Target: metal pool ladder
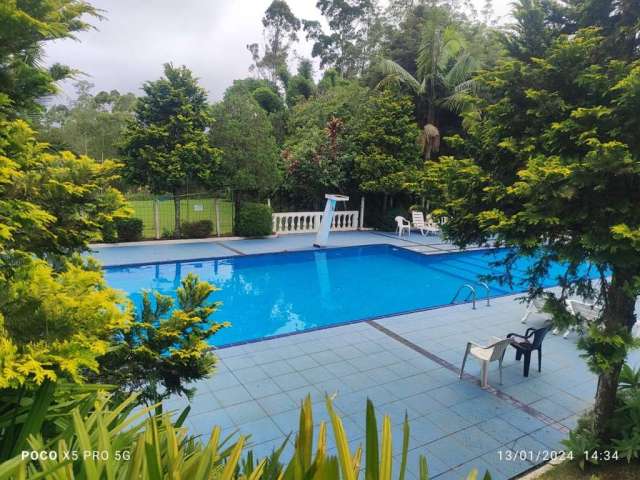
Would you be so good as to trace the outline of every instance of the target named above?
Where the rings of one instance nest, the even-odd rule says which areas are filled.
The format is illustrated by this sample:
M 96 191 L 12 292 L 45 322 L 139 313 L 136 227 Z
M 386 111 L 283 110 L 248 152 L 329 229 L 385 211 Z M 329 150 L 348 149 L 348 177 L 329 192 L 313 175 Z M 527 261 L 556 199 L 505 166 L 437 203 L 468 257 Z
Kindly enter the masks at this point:
M 480 282 L 477 284 L 481 286 L 485 289 L 486 293 L 486 306 L 489 307 L 490 305 L 490 289 L 489 285 L 485 282 Z
M 473 285 L 467 283 L 460 286 L 450 303 L 454 304 L 462 291 L 467 288 L 470 291 L 464 301 L 472 300 L 472 309 L 476 309 L 477 292 Z M 486 291 L 486 301 L 487 306 L 490 306 L 490 288 L 486 282 L 479 282 L 478 285 L 482 286 Z

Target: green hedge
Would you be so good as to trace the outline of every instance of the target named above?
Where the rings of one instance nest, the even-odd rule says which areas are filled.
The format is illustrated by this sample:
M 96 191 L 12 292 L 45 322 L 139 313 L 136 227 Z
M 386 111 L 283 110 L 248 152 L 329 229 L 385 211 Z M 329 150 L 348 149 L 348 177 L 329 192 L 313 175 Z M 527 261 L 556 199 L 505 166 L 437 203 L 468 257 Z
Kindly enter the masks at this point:
M 409 220 L 410 220 L 410 214 L 406 208 L 390 208 L 386 213 L 378 212 L 371 214 L 369 224 L 375 228 L 383 231 L 394 232 L 397 228 L 397 224 L 395 220 L 395 216 L 401 216 Z
M 122 219 L 118 219 L 115 223 L 117 234 L 117 241 L 122 242 L 127 242 L 138 241 L 142 239 L 143 225 L 143 221 L 138 218 L 126 218 Z
M 236 233 L 241 236 L 254 237 L 261 237 L 270 235 L 272 232 L 272 209 L 268 205 L 255 203 L 243 203 L 240 207 L 237 217 L 236 229 Z
M 213 222 L 209 220 L 198 220 L 200 221 L 188 222 L 183 222 L 181 227 L 182 233 L 182 238 L 205 238 L 210 236 L 213 229 Z

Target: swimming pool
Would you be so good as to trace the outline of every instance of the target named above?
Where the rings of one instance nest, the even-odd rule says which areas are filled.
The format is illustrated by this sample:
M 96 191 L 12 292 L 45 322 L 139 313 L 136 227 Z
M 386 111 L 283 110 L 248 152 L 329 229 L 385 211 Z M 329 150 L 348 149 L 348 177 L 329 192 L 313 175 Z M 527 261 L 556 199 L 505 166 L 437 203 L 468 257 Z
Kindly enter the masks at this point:
M 212 339 L 215 346 L 224 346 L 311 329 L 440 306 L 449 304 L 459 287 L 465 283 L 477 283 L 480 276 L 497 272 L 490 264 L 507 255 L 505 250 L 484 250 L 428 255 L 389 245 L 364 246 L 241 256 L 195 261 L 112 267 L 104 268 L 108 285 L 125 291 L 138 306 L 141 302 L 141 290 L 150 289 L 174 297 L 181 279 L 191 272 L 222 289 L 212 295 L 212 299 L 223 303 L 213 317 L 216 322 L 229 321 L 233 326 L 220 332 Z M 502 295 L 526 289 L 523 279 L 530 262 L 522 258 L 515 266 L 513 272 L 515 282 L 513 290 L 494 282 L 490 286 L 492 295 Z M 555 264 L 545 286 L 555 285 L 564 268 Z M 485 295 L 480 288 L 477 295 Z

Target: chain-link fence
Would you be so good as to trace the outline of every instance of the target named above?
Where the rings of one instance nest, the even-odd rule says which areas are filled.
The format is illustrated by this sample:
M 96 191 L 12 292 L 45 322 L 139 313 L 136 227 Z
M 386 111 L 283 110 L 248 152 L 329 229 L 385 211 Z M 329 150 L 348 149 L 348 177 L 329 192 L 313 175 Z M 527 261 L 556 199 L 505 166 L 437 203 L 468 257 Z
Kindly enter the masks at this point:
M 173 197 L 169 195 L 132 194 L 127 197 L 129 205 L 134 211 L 133 216 L 143 221 L 143 237 L 151 239 L 156 238 L 174 238 L 175 224 L 175 206 Z M 180 205 L 181 223 L 194 222 L 202 220 L 208 220 L 212 222 L 212 235 L 229 235 L 233 233 L 234 215 L 233 203 L 227 199 L 210 194 L 192 194 L 180 196 Z

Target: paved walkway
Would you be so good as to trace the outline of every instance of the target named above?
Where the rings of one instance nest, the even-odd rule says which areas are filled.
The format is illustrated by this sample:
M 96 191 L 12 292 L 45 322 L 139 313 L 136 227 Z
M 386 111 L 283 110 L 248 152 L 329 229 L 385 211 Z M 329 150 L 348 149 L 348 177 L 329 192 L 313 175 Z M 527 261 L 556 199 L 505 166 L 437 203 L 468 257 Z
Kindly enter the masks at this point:
M 541 374 L 533 367 L 529 378 L 522 377 L 522 364 L 515 361 L 512 348 L 505 358 L 504 384 L 499 386 L 496 365 L 491 366 L 488 391 L 479 388 L 479 365 L 472 359 L 468 360 L 467 375 L 459 381 L 457 373 L 468 340 L 487 344 L 492 336 L 503 336 L 510 332 L 524 333 L 525 328 L 542 324 L 544 317 L 531 315 L 527 327 L 519 323 L 526 307 L 513 296 L 494 299 L 490 308 L 480 301 L 476 310 L 466 304 L 326 329 L 218 350 L 220 361 L 216 375 L 198 383 L 188 422 L 192 431 L 207 437 L 214 425 L 221 425 L 226 432 L 250 433 L 255 454 L 267 455 L 284 440 L 285 436 L 297 428 L 299 402 L 308 394 L 313 398 L 315 424 L 328 419 L 324 405 L 324 394 L 335 394 L 335 406 L 341 414 L 353 448 L 363 444 L 366 398 L 373 400 L 379 414 L 390 414 L 394 428 L 394 449 L 398 454 L 402 443 L 401 424 L 406 411 L 410 420 L 409 478 L 416 478 L 419 454 L 427 455 L 431 477 L 440 480 L 465 478 L 470 469 L 490 470 L 493 479 L 508 479 L 541 463 L 550 452 L 561 448 L 560 441 L 575 424 L 580 413 L 592 404 L 597 382 L 580 357 L 574 333 L 567 340 L 550 334 L 545 341 Z M 106 265 L 213 257 L 312 248 L 313 235 L 290 235 L 273 239 L 184 242 L 154 242 L 152 246 L 103 246 L 96 248 L 96 256 Z M 436 237 L 411 236 L 410 240 L 373 232 L 331 233 L 330 246 L 388 243 L 427 253 L 437 253 L 453 248 Z M 180 397 L 170 399 L 164 408 L 181 410 L 188 402 Z M 631 364 L 640 365 L 640 353 L 632 353 Z M 336 452 L 330 434 L 331 452 Z
M 419 454 L 427 455 L 432 479 L 461 479 L 472 468 L 489 469 L 494 479 L 508 479 L 542 462 L 548 453 L 562 448 L 560 441 L 575 424 L 580 413 L 590 406 L 595 393 L 596 379 L 588 370 L 577 349 L 575 334 L 566 339 L 551 335 L 545 340 L 542 373 L 533 368 L 529 378 L 522 377 L 522 364 L 515 361 L 513 350 L 506 354 L 503 386 L 499 385 L 496 367 L 490 370 L 490 390 L 479 388 L 479 365 L 472 360 L 468 361 L 467 377 L 459 381 L 457 371 L 468 339 L 487 344 L 490 336 L 522 331 L 527 327 L 519 324 L 525 307 L 512 296 L 492 300 L 492 307 L 480 306 L 475 311 L 467 304 L 312 332 L 219 350 L 219 370 L 212 378 L 198 383 L 189 421 L 192 430 L 207 437 L 213 425 L 221 425 L 228 432 L 251 433 L 254 452 L 264 456 L 282 442 L 288 433 L 296 430 L 300 402 L 308 393 L 313 398 L 316 423 L 328 419 L 324 407 L 324 393 L 335 394 L 335 405 L 341 414 L 353 447 L 363 443 L 366 398 L 372 399 L 379 414 L 390 414 L 394 428 L 394 444 L 397 452 L 401 445 L 401 425 L 406 410 L 410 418 L 411 434 L 409 462 L 410 478 L 415 478 Z M 174 398 L 169 401 L 167 408 L 180 409 L 187 405 L 186 399 Z M 516 453 L 529 456 L 530 460 L 505 460 Z M 545 318 L 532 316 L 528 325 L 540 324 Z M 631 362 L 640 363 L 640 355 L 635 353 Z
M 143 263 L 164 262 L 234 256 L 239 255 L 313 249 L 315 234 L 293 234 L 261 239 L 217 239 L 169 241 L 153 241 L 123 244 L 101 244 L 92 246 L 92 256 L 101 261 L 104 266 L 113 266 Z M 352 232 L 331 232 L 328 247 L 338 247 L 358 245 L 387 244 L 406 247 L 425 253 L 440 253 L 455 249 L 451 244 L 445 243 L 437 236 L 424 236 L 414 233 L 409 237 L 405 236 L 401 239 L 394 234 L 369 231 L 356 231 Z

